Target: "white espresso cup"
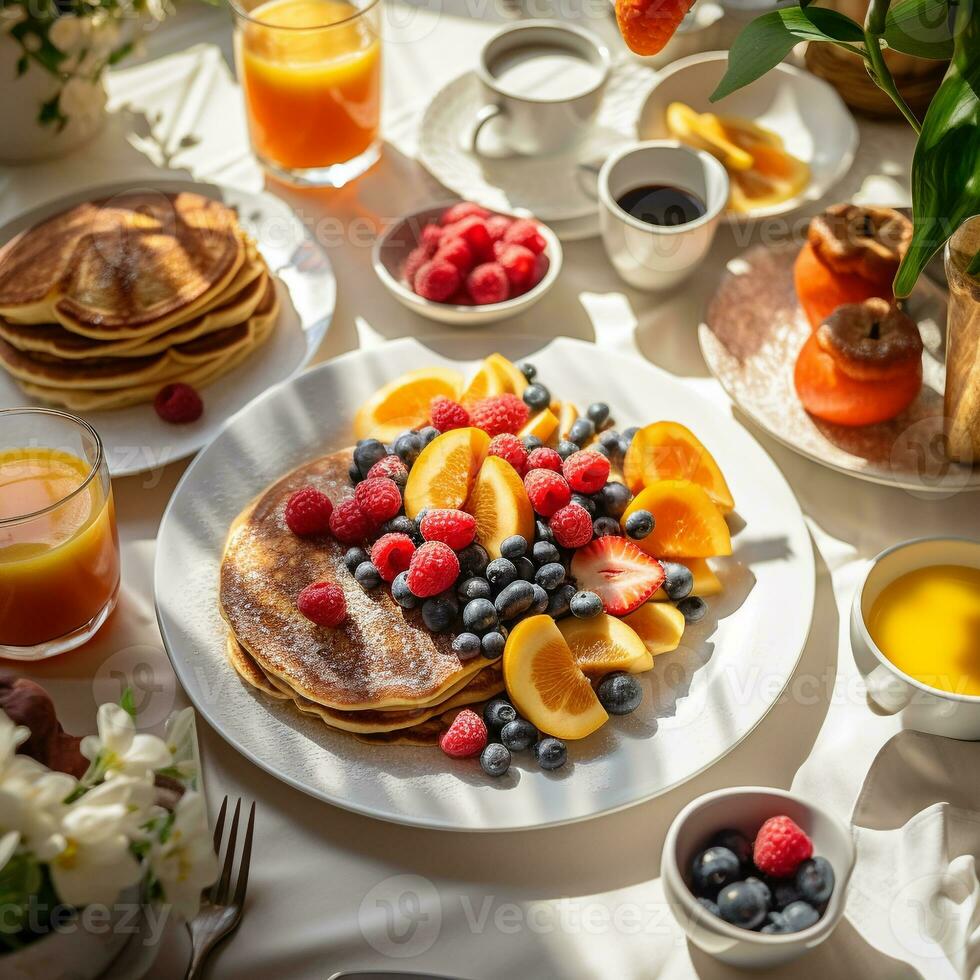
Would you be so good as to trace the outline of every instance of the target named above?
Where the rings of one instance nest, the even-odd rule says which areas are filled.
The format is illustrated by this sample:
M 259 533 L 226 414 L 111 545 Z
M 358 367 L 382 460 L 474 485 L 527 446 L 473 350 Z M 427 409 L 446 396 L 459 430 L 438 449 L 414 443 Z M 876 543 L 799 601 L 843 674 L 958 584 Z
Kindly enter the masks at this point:
M 600 225 L 606 251 L 616 271 L 630 285 L 643 290 L 662 290 L 674 286 L 693 272 L 709 251 L 721 215 L 729 199 L 729 178 L 723 165 L 710 154 L 670 140 L 654 140 L 634 144 L 615 153 L 606 160 L 599 173 L 598 186 Z M 653 185 L 677 188 L 693 195 L 704 204 L 704 213 L 693 220 L 677 224 L 653 224 L 631 215 L 616 202 L 630 191 Z
M 483 45 L 476 72 L 485 103 L 475 116 L 469 138 L 471 150 L 478 154 L 480 132 L 491 119 L 499 118 L 499 130 L 508 150 L 521 155 L 550 154 L 570 148 L 583 139 L 590 129 L 598 112 L 611 69 L 610 51 L 592 33 L 579 27 L 548 20 L 531 20 L 509 25 L 498 32 Z

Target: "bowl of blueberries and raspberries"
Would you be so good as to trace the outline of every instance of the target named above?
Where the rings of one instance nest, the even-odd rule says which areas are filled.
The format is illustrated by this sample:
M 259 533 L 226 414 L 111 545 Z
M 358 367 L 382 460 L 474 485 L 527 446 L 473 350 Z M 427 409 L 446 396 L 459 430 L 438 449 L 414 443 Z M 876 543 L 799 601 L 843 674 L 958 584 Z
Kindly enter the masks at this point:
M 767 967 L 791 960 L 826 939 L 843 914 L 844 896 L 854 861 L 854 849 L 849 831 L 835 816 L 818 805 L 789 792 L 761 787 L 742 787 L 716 791 L 696 799 L 677 815 L 667 834 L 662 860 L 663 886 L 676 916 L 695 945 L 724 961 L 738 966 Z

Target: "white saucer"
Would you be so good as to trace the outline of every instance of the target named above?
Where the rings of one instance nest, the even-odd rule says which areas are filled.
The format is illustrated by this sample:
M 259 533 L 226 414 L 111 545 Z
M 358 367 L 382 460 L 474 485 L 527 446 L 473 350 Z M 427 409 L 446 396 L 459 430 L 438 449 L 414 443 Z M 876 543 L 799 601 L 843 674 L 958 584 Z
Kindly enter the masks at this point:
M 433 98 L 421 121 L 418 144 L 418 159 L 437 180 L 464 199 L 475 201 L 492 210 L 507 211 L 526 209 L 551 227 L 562 241 L 598 235 L 598 207 L 595 192 L 596 173 L 607 154 L 619 146 L 634 141 L 635 121 L 656 77 L 651 70 L 628 60 L 614 66 L 595 129 L 585 144 L 567 153 L 532 158 L 509 154 L 492 122 L 483 128 L 480 145 L 486 156 L 475 155 L 464 142 L 472 121 L 483 100 L 476 77 L 468 72 L 447 85 Z

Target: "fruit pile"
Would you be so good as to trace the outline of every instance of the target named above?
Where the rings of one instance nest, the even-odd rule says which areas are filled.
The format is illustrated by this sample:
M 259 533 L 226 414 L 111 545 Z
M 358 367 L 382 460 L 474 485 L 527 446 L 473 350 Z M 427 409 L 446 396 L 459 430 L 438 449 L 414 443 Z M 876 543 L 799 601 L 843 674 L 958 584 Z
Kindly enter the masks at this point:
M 690 883 L 693 894 L 707 911 L 733 925 L 765 934 L 796 933 L 813 925 L 822 917 L 835 886 L 834 871 L 828 859 L 813 855 L 812 841 L 790 817 L 781 815 L 768 819 L 759 830 L 753 843 L 738 830 L 726 829 L 715 835 L 706 848 L 695 855 L 690 868 Z
M 735 506 L 717 464 L 691 432 L 675 421 L 617 432 L 606 403 L 594 403 L 582 414 L 573 404 L 556 402 L 530 363 L 517 366 L 495 353 L 486 359 L 469 383 L 445 368 L 410 372 L 380 390 L 357 412 L 351 477 L 354 495 L 335 506 L 313 486 L 297 490 L 286 503 L 283 520 L 296 535 L 329 533 L 348 546 L 345 567 L 365 590 L 388 587 L 396 604 L 417 613 L 431 632 L 453 634 L 452 646 L 460 660 L 501 658 L 509 701 L 491 701 L 483 716 L 462 710 L 441 743 L 454 758 L 479 754 L 487 774 L 506 773 L 512 752 L 533 749 L 542 768 L 556 768 L 566 761 L 564 740 L 586 737 L 613 716 L 633 712 L 643 697 L 635 675 L 652 668 L 654 655 L 677 649 L 685 626 L 706 616 L 705 597 L 722 589 L 706 558 L 732 553 L 725 513 Z M 316 582 L 297 597 L 299 611 L 321 626 L 338 627 L 346 616 L 341 588 Z
M 445 210 L 437 222 L 423 227 L 416 246 L 408 255 L 402 269 L 402 279 L 416 294 L 428 300 L 456 305 L 483 305 L 499 303 L 527 292 L 542 280 L 549 266 L 545 240 L 534 220 L 495 214 L 472 202 L 460 202 Z

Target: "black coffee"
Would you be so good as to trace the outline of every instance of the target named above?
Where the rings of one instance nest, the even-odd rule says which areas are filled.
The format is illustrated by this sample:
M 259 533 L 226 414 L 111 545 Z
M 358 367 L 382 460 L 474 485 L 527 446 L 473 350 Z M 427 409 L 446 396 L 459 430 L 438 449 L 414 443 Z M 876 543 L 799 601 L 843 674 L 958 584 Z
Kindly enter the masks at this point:
M 705 203 L 695 194 L 683 188 L 670 185 L 653 184 L 640 186 L 626 192 L 617 199 L 618 206 L 638 220 L 654 225 L 663 226 L 674 226 L 688 223 L 704 215 L 706 210 Z

